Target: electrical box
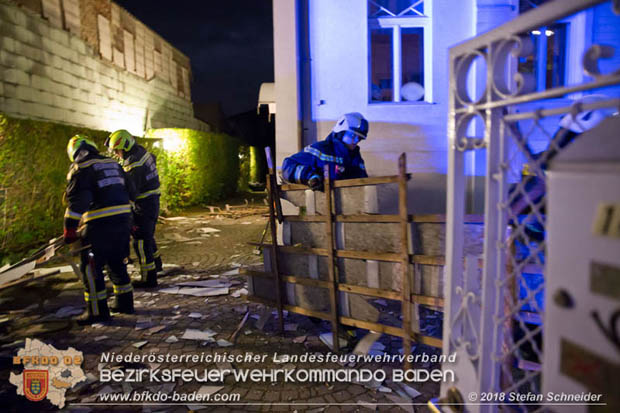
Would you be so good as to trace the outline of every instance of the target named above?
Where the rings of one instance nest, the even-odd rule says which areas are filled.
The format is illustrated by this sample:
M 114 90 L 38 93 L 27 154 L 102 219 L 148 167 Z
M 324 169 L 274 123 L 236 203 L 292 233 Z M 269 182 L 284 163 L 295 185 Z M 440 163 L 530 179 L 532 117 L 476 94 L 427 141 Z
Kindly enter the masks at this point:
M 614 116 L 604 120 L 595 127 L 583 133 L 554 159 L 548 172 L 548 189 L 547 257 L 544 324 L 543 403 L 553 403 L 552 411 L 561 412 L 620 411 L 620 282 L 620 117 Z

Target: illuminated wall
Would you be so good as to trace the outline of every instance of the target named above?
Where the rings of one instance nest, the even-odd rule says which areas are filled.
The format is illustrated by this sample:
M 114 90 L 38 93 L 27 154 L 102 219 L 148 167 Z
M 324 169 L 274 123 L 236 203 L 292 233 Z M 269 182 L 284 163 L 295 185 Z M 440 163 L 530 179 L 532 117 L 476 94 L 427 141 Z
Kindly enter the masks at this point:
M 142 46 L 143 51 L 148 49 L 153 53 L 140 53 L 139 30 L 134 42 L 127 34 L 129 26 L 140 27 L 144 35 L 146 28 L 117 6 L 109 1 L 95 2 L 91 1 L 67 2 L 81 6 L 81 17 L 92 11 L 95 17 L 78 21 L 82 26 L 78 29 L 58 23 L 58 19 L 41 17 L 47 12 L 21 7 L 14 1 L 0 0 L 0 111 L 18 117 L 57 122 L 104 130 L 127 129 L 140 136 L 146 128 L 181 127 L 205 131 L 210 129 L 207 124 L 194 118 L 189 88 L 188 71 L 182 64 L 177 65 L 173 48 L 155 36 L 153 49 Z M 89 29 L 98 30 L 97 15 L 108 16 L 111 22 L 110 42 L 104 45 L 93 43 Z M 178 78 L 177 73 L 184 73 L 188 76 Z M 89 9 L 88 5 L 102 9 Z M 109 47 L 110 55 L 103 51 Z M 27 4 L 38 4 L 33 0 Z M 91 20 L 91 26 L 84 25 Z

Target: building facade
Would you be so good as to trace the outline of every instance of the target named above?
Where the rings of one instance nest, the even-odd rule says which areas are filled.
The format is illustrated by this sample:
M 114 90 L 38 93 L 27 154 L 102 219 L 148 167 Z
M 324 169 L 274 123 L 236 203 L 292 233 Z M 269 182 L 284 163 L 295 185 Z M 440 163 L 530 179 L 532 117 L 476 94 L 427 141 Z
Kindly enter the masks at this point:
M 370 122 L 369 137 L 360 145 L 370 176 L 395 175 L 399 153 L 407 152 L 408 171 L 414 173 L 410 185 L 413 212 L 440 213 L 445 210 L 447 160 L 448 84 L 449 80 L 448 51 L 450 47 L 496 27 L 544 4 L 543 0 L 273 0 L 277 162 L 280 166 L 285 157 L 326 136 L 341 113 L 356 111 L 364 114 Z M 532 38 L 537 54 L 535 59 L 518 59 L 514 68 L 542 89 L 549 84 L 577 84 L 585 76 L 576 69 L 583 53 L 593 41 L 620 41 L 620 31 L 606 9 L 597 8 L 524 35 Z M 469 190 L 473 194 L 469 212 L 479 212 L 483 197 L 477 176 L 484 176 L 484 158 L 478 155 L 467 159 L 467 167 L 472 177 Z M 468 85 L 473 100 L 482 95 L 484 68 L 480 65 L 469 72 Z M 477 127 L 474 121 L 470 126 L 474 134 Z
M 111 130 L 123 127 L 138 135 L 151 128 L 174 127 L 208 130 L 208 125 L 194 118 L 190 88 L 191 70 L 189 58 L 168 43 L 125 10 L 109 0 L 0 0 L 0 111 L 14 116 L 79 125 L 96 129 Z

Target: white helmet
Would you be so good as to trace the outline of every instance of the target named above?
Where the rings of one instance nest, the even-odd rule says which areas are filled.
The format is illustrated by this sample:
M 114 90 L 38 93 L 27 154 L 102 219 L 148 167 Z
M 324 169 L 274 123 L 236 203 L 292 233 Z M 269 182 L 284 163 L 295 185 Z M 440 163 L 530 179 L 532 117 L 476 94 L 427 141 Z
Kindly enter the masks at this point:
M 333 133 L 345 132 L 342 138 L 343 142 L 350 144 L 355 144 L 367 137 L 369 126 L 368 122 L 363 115 L 357 112 L 353 112 L 351 113 L 347 113 L 339 118 L 332 130 Z
M 569 113 L 563 116 L 560 121 L 559 126 L 575 133 L 582 133 L 594 127 L 605 118 L 613 115 L 615 111 L 611 108 L 599 108 L 601 109 L 583 110 L 574 117 L 573 113 Z M 575 103 L 591 103 L 605 100 L 610 98 L 609 96 L 599 95 L 589 95 L 580 99 Z

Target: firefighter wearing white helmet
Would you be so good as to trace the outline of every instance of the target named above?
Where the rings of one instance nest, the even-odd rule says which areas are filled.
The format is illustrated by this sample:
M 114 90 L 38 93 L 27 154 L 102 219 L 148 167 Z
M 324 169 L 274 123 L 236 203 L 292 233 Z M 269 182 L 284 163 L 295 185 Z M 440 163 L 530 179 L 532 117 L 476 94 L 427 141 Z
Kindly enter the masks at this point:
M 330 167 L 330 176 L 335 180 L 361 178 L 368 177 L 358 144 L 367 138 L 369 127 L 368 121 L 359 112 L 345 113 L 338 119 L 330 134 L 324 140 L 305 147 L 304 150 L 285 159 L 282 166 L 283 178 L 289 182 L 307 185 L 314 190 L 323 190 L 323 168 L 327 163 Z

